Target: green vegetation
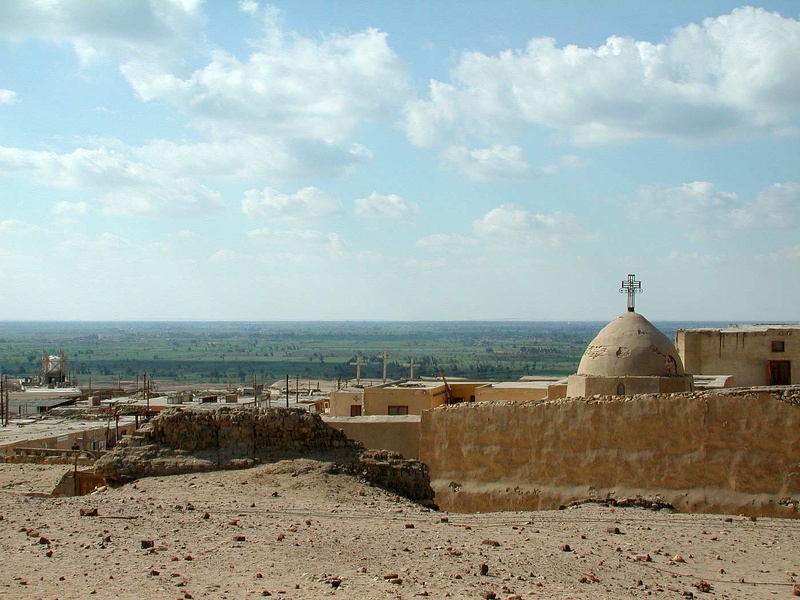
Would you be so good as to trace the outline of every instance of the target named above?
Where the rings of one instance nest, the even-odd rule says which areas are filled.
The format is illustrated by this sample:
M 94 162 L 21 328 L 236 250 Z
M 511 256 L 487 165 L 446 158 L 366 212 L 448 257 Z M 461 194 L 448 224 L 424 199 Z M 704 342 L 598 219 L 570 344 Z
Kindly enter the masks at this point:
M 38 375 L 43 349 L 52 354 L 62 350 L 67 354 L 69 375 L 80 383 L 131 380 L 144 373 L 156 379 L 168 379 L 190 383 L 198 381 L 252 383 L 254 376 L 267 383 L 288 375 L 314 379 L 355 379 L 355 369 L 350 363 L 362 360 L 361 378 L 381 378 L 384 349 L 389 353 L 388 378 L 408 377 L 408 362 L 413 357 L 416 375 L 438 375 L 441 369 L 446 376 L 485 379 L 516 379 L 524 375 L 566 375 L 574 373 L 586 346 L 604 324 L 593 322 L 163 322 L 0 322 L 0 372 L 22 377 Z M 674 328 L 661 328 L 670 337 Z

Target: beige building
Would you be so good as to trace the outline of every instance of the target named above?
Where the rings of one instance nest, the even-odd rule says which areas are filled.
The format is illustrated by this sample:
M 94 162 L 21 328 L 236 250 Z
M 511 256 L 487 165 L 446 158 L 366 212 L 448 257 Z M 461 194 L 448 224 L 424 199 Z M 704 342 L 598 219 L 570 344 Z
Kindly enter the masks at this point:
M 425 410 L 445 404 L 447 400 L 447 392 L 445 384 L 440 380 L 414 380 L 386 384 L 364 389 L 364 415 L 420 415 Z
M 344 388 L 331 393 L 329 403 L 327 414 L 338 417 L 352 417 L 363 415 L 364 396 L 364 388 Z
M 487 383 L 477 388 L 475 400 L 479 402 L 496 401 L 515 401 L 519 402 L 544 400 L 549 397 L 550 389 L 560 380 L 556 378 L 543 378 L 518 381 Z
M 681 357 L 671 341 L 645 318 L 630 309 L 603 328 L 588 346 L 583 356 L 576 374 L 569 377 L 567 387 L 567 397 L 588 397 L 594 395 L 614 395 L 625 396 L 644 393 L 672 393 L 692 390 L 692 376 L 685 373 Z
M 797 366 L 800 362 L 800 325 L 732 325 L 726 328 L 679 329 L 675 335 L 677 349 L 687 370 L 696 375 L 731 375 L 735 386 L 742 387 L 800 384 L 800 370 Z M 796 366 L 792 370 L 793 360 Z
M 420 415 L 422 411 L 449 403 L 474 402 L 481 387 L 487 385 L 487 381 L 450 381 L 446 384 L 440 379 L 419 379 L 393 382 L 364 388 L 346 388 L 332 393 L 328 412 L 329 416 L 344 417 L 387 415 L 391 416 L 410 415 Z

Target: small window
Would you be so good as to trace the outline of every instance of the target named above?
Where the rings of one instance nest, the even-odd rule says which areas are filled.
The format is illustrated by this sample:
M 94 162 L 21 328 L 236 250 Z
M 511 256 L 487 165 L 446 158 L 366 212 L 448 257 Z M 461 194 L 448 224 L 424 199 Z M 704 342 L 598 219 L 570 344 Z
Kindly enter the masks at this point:
M 407 404 L 402 406 L 388 406 L 388 415 L 408 415 L 408 408 Z
M 780 340 L 774 340 L 771 342 L 771 346 L 772 352 L 785 352 L 785 342 Z
M 619 383 L 617 387 L 617 395 L 622 396 L 626 395 L 625 394 L 625 386 L 623 383 Z

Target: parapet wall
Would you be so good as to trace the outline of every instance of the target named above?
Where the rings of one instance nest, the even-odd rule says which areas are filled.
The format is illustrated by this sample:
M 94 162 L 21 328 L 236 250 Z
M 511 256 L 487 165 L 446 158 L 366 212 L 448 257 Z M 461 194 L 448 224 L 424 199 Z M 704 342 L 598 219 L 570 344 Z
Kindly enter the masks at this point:
M 570 398 L 545 402 L 470 403 L 437 408 L 422 414 L 420 459 L 429 466 L 437 504 L 443 509 L 460 512 L 551 509 L 575 500 L 639 495 L 657 497 L 681 511 L 800 517 L 800 388 L 787 388 L 782 391 L 744 390 L 610 397 Z

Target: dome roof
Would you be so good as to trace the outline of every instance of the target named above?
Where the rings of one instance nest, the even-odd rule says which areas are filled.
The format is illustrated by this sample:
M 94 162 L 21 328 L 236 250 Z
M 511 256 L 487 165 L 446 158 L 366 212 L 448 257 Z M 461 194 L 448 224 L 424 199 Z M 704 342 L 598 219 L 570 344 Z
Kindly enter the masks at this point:
M 616 377 L 625 376 L 639 376 L 662 377 L 681 376 L 685 374 L 683 364 L 673 343 L 644 317 L 635 312 L 630 311 L 623 314 L 605 326 L 588 346 L 582 358 L 577 373 L 581 375 Z

